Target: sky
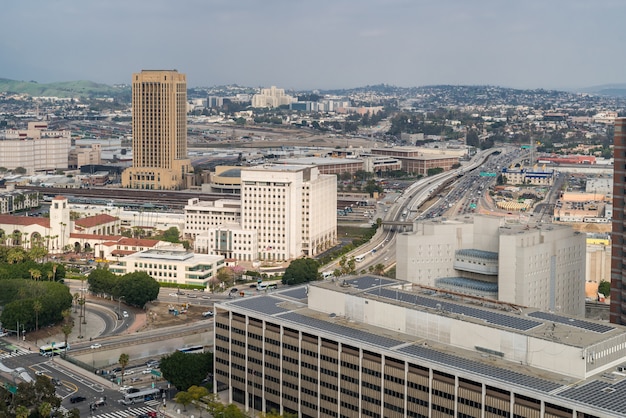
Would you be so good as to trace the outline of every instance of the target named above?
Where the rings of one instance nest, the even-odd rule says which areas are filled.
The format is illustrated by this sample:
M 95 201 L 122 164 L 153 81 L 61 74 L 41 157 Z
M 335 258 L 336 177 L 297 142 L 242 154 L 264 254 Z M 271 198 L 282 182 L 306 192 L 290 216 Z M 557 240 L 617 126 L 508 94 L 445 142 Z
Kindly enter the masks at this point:
M 230 84 L 254 87 L 276 87 L 298 90 L 350 88 L 383 83 L 403 87 L 443 84 L 462 85 L 488 85 L 526 89 L 573 89 L 626 82 L 626 24 L 626 1 L 621 0 L 187 0 L 20 0 L 3 2 L 0 30 L 0 78 L 41 82 L 87 80 L 107 84 L 130 83 L 133 73 L 146 69 L 175 69 L 186 74 L 188 87 L 206 87 Z

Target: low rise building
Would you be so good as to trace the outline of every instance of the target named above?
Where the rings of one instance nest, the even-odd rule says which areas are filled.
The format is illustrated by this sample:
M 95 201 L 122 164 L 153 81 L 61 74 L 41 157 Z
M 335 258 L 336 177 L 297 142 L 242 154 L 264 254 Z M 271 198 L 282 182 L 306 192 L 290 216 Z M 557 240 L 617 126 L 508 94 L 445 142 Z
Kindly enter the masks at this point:
M 224 263 L 224 256 L 198 254 L 177 248 L 160 248 L 147 250 L 130 254 L 122 258 L 117 263 L 109 264 L 109 270 L 117 274 L 124 274 L 141 271 L 145 272 L 159 282 L 171 284 L 180 284 L 201 286 L 208 288 L 211 280 Z

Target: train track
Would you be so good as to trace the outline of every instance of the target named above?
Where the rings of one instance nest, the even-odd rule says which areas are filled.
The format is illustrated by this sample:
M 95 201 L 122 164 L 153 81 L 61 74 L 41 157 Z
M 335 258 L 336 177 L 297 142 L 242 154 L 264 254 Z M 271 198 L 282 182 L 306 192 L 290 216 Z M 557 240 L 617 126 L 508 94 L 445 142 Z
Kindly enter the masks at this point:
M 239 200 L 241 195 L 235 194 L 226 194 L 199 192 L 154 190 L 129 189 L 125 188 L 97 188 L 73 189 L 35 186 L 23 186 L 17 185 L 17 189 L 30 190 L 40 192 L 44 197 L 53 198 L 60 195 L 70 198 L 74 198 L 74 202 L 78 202 L 88 204 L 102 204 L 106 202 L 136 204 L 146 204 L 153 205 L 157 208 L 166 209 L 182 210 L 187 203 L 189 199 L 197 198 L 203 201 L 214 201 L 220 199 L 232 199 Z M 358 202 L 353 199 L 350 200 L 337 200 L 337 207 L 342 209 Z M 150 209 L 146 205 L 145 209 Z
M 30 190 L 40 192 L 44 197 L 53 198 L 60 195 L 70 198 L 81 199 L 85 200 L 85 204 L 94 203 L 103 203 L 107 201 L 114 202 L 121 202 L 150 204 L 159 207 L 173 209 L 181 209 L 187 204 L 189 199 L 197 198 L 203 201 L 214 201 L 220 199 L 239 199 L 239 195 L 181 191 L 147 190 L 119 188 L 97 188 L 75 189 L 58 188 L 34 186 L 18 186 L 15 188 Z

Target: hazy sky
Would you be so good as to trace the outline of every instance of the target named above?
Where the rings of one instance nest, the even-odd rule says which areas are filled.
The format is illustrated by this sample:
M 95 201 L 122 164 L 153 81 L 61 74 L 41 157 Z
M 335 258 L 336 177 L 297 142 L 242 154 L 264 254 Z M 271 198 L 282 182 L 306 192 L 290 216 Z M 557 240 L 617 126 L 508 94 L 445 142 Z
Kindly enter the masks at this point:
M 143 69 L 175 69 L 186 74 L 189 87 L 235 84 L 254 87 L 275 85 L 286 89 L 345 88 L 384 83 L 405 87 L 437 84 L 496 85 L 505 87 L 563 89 L 626 82 L 625 26 L 626 0 L 239 0 L 18 0 L 3 2 L 0 30 L 0 77 L 41 82 L 87 80 L 109 84 L 130 83 L 132 74 Z

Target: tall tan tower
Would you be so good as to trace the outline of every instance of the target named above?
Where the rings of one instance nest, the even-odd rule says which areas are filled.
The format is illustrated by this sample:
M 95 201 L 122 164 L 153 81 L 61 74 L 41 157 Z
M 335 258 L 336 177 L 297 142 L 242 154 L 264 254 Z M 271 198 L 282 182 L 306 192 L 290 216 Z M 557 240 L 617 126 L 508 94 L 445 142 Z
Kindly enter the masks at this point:
M 142 70 L 142 73 L 133 73 L 132 89 L 133 166 L 125 170 L 122 175 L 122 186 L 127 188 L 172 190 L 185 188 L 187 174 L 192 171 L 191 163 L 187 156 L 187 128 L 186 115 L 187 97 L 186 76 L 174 70 L 169 71 L 159 70 Z

